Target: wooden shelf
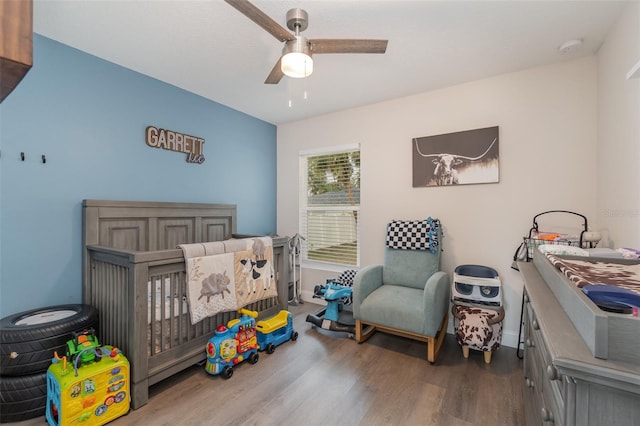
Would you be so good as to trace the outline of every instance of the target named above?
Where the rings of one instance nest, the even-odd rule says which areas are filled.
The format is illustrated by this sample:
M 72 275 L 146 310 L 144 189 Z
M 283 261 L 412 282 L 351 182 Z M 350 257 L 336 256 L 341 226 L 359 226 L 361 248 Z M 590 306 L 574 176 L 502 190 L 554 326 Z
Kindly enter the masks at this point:
M 0 103 L 4 100 L 13 90 L 32 66 L 33 60 L 33 7 L 32 0 L 1 0 L 0 5 L 0 25 L 3 29 L 0 41 Z

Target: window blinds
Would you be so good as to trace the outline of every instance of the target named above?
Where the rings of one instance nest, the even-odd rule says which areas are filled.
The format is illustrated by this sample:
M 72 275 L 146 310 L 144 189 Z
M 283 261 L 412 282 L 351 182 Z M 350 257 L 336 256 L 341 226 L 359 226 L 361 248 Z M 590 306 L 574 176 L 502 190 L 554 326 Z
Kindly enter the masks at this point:
M 359 265 L 359 217 L 360 195 L 360 149 L 346 151 L 339 151 L 316 154 L 301 155 L 301 183 L 300 233 L 306 237 L 302 250 L 303 260 L 354 266 Z

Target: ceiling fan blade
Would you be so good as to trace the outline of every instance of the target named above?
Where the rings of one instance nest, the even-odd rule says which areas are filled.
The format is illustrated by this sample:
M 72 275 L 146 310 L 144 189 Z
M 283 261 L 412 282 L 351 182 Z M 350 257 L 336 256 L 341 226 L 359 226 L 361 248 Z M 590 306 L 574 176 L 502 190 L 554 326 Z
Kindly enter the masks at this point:
M 268 32 L 281 42 L 287 41 L 295 39 L 295 36 L 247 0 L 224 0 L 239 11 Z
M 360 39 L 314 39 L 309 41 L 311 45 L 312 54 L 355 53 L 365 53 L 382 54 L 386 52 L 388 40 Z
M 281 69 L 281 59 L 279 59 L 264 82 L 266 84 L 278 84 L 284 75 L 284 74 Z

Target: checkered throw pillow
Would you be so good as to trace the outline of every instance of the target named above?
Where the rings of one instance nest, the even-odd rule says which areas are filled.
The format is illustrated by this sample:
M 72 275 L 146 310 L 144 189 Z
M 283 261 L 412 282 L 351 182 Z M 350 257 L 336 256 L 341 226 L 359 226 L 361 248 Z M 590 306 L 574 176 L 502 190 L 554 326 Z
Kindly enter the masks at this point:
M 386 246 L 391 248 L 407 250 L 428 250 L 435 252 L 439 245 L 438 236 L 438 230 L 440 226 L 439 220 L 430 217 L 426 220 L 414 221 L 392 220 L 387 226 Z
M 345 270 L 345 271 L 341 273 L 335 281 L 337 283 L 346 286 L 351 287 L 353 284 L 353 280 L 357 272 L 356 270 Z

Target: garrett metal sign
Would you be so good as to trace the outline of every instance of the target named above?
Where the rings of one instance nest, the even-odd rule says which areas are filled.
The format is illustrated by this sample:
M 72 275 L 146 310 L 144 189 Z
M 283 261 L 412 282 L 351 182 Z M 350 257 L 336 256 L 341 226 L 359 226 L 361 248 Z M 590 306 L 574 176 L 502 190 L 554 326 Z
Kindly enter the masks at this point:
M 145 133 L 145 138 L 147 146 L 178 152 L 182 152 L 187 154 L 186 162 L 191 163 L 202 164 L 205 160 L 203 149 L 204 139 L 169 130 L 159 129 L 153 126 L 147 126 Z

